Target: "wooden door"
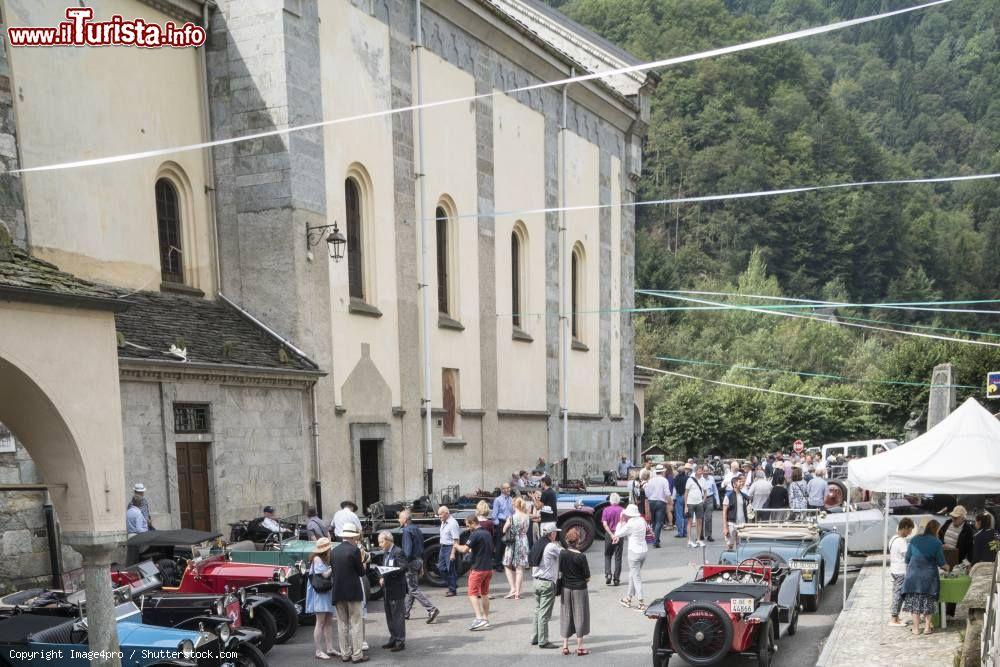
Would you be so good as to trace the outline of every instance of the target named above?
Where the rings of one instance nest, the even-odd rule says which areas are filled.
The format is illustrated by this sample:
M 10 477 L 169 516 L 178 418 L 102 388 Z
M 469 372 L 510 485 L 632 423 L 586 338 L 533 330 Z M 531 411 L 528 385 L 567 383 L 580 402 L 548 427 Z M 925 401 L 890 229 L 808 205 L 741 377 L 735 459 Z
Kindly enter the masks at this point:
M 208 444 L 195 442 L 189 443 L 177 443 L 177 472 L 181 527 L 198 530 L 208 531 L 212 529 L 209 495 Z

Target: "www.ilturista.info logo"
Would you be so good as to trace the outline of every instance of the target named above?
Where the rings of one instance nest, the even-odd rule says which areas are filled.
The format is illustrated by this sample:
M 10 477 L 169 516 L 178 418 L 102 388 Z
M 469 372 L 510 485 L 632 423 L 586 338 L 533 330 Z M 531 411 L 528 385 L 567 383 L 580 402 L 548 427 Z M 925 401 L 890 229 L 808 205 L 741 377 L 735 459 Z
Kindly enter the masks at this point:
M 11 46 L 103 46 L 120 45 L 147 48 L 171 47 L 180 48 L 202 46 L 206 40 L 206 30 L 202 27 L 188 21 L 179 27 L 171 20 L 162 25 L 148 22 L 141 18 L 127 19 L 119 15 L 113 15 L 108 21 L 93 21 L 93 9 L 88 7 L 73 7 L 65 9 L 66 20 L 53 27 L 7 27 L 8 36 Z

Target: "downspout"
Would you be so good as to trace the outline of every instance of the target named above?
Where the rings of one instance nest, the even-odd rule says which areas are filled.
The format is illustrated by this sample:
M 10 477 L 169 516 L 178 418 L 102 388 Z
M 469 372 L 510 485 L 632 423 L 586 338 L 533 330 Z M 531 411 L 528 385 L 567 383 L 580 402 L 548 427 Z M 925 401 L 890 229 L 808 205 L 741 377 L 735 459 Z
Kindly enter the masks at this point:
M 568 253 L 568 233 L 565 210 L 567 203 L 566 185 L 567 173 L 566 134 L 568 123 L 568 83 L 562 89 L 562 115 L 560 131 L 560 224 L 562 267 L 561 285 L 562 301 L 562 373 L 562 437 L 563 479 L 568 478 L 569 453 L 568 432 L 569 395 L 568 370 L 570 351 L 570 319 L 572 315 L 569 311 L 572 303 L 569 281 L 569 269 L 571 258 Z M 570 77 L 575 76 L 575 70 L 570 68 Z
M 418 288 L 422 296 L 422 314 L 420 330 L 422 338 L 423 390 L 424 427 L 426 494 L 433 497 L 433 445 L 432 414 L 430 328 L 431 312 L 431 296 L 429 292 L 429 227 L 426 212 L 426 179 L 424 171 L 424 142 L 422 105 L 423 101 L 421 67 L 421 54 L 423 47 L 423 41 L 421 17 L 421 0 L 415 0 L 415 39 L 413 47 L 415 58 L 415 78 L 417 143 L 415 178 L 419 180 L 419 206 L 418 210 L 421 240 L 421 276 Z

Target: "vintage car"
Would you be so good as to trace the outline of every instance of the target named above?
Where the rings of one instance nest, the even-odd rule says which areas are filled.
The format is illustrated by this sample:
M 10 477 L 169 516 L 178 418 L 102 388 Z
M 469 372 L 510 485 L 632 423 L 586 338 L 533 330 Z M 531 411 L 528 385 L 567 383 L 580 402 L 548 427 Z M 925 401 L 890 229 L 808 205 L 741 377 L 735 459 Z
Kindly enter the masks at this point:
M 142 612 L 133 601 L 117 604 L 115 609 L 119 644 L 131 667 L 267 667 L 267 662 L 260 650 L 245 640 L 257 631 L 245 630 L 235 634 L 225 619 L 207 618 L 201 627 L 190 629 L 170 628 L 147 625 L 142 622 Z M 0 662 L 11 667 L 18 667 L 37 664 L 40 659 L 59 667 L 89 667 L 87 618 L 48 613 L 18 613 L 0 622 Z
M 676 654 L 689 665 L 704 667 L 717 664 L 733 654 L 754 657 L 759 665 L 770 666 L 780 636 L 796 634 L 798 621 L 800 572 L 783 568 L 773 568 L 754 558 L 750 558 L 736 565 L 703 565 L 693 581 L 683 584 L 649 606 L 644 614 L 655 623 L 652 645 L 653 667 L 667 667 L 672 656 Z
M 280 534 L 273 532 L 262 525 L 264 517 L 247 520 L 242 520 L 230 523 L 230 532 L 229 543 L 236 543 L 247 540 L 263 545 L 267 545 L 289 539 L 306 539 L 305 517 L 301 515 L 295 516 L 275 519 L 281 528 Z
M 127 543 L 130 560 L 134 553 L 156 555 L 156 575 L 139 569 L 136 564 L 130 562 L 128 567 L 113 569 L 112 576 L 115 585 L 129 584 L 135 589 L 147 590 L 161 584 L 165 592 L 213 594 L 220 595 L 245 589 L 248 596 L 263 596 L 267 600 L 255 607 L 268 610 L 276 625 L 275 643 L 281 644 L 293 637 L 298 626 L 298 609 L 289 596 L 290 590 L 300 586 L 304 575 L 299 569 L 280 565 L 274 566 L 232 562 L 219 544 L 219 534 L 187 530 L 172 531 L 152 531 L 133 536 Z M 254 621 L 244 609 L 244 622 L 249 625 Z
M 818 524 L 821 528 L 846 536 L 846 546 L 850 553 L 882 552 L 885 528 L 881 503 L 863 502 L 843 504 L 839 507 L 828 507 L 825 515 L 818 520 Z M 938 508 L 944 501 L 943 511 L 949 511 L 954 504 L 954 497 L 950 496 L 951 500 L 950 506 L 941 495 L 935 499 L 915 497 L 892 498 L 888 520 L 888 538 L 895 534 L 899 521 L 905 516 L 909 517 L 917 527 L 921 527 L 934 518 L 940 522 L 945 519 L 930 508 Z
M 760 509 L 756 511 L 758 523 L 737 526 L 738 539 L 735 548 L 723 551 L 720 556 L 720 564 L 736 565 L 750 558 L 756 559 L 773 568 L 789 568 L 800 573 L 799 587 L 804 608 L 808 611 L 816 611 L 820 603 L 823 588 L 834 584 L 839 576 L 840 560 L 843 547 L 843 538 L 835 532 L 823 529 L 818 524 L 820 512 L 812 510 L 766 510 Z

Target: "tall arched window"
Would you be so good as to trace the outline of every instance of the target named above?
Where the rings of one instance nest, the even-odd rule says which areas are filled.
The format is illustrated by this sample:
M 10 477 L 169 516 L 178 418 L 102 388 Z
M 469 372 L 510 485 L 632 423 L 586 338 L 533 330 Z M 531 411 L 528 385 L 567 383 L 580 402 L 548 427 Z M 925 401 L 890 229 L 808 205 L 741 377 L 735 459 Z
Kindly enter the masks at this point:
M 522 239 L 516 228 L 511 234 L 511 301 L 512 323 L 514 327 L 521 327 L 522 323 L 521 309 L 522 305 L 521 291 L 522 287 Z
M 155 194 L 161 274 L 163 282 L 180 283 L 184 282 L 182 261 L 180 200 L 177 188 L 168 178 L 159 178 L 155 184 Z
M 439 314 L 451 315 L 450 302 L 449 247 L 449 221 L 447 212 L 443 207 L 439 206 L 435 209 L 436 227 L 437 280 L 438 286 L 438 300 Z
M 357 181 L 350 176 L 345 182 L 346 234 L 349 290 L 349 294 L 352 299 L 365 300 L 364 269 L 364 241 L 362 227 L 362 204 L 361 189 Z
M 573 249 L 571 256 L 571 282 L 570 286 L 571 310 L 571 336 L 578 341 L 583 341 L 583 330 L 579 311 L 584 308 L 585 300 L 584 282 L 585 278 L 584 253 L 582 246 L 578 243 Z

